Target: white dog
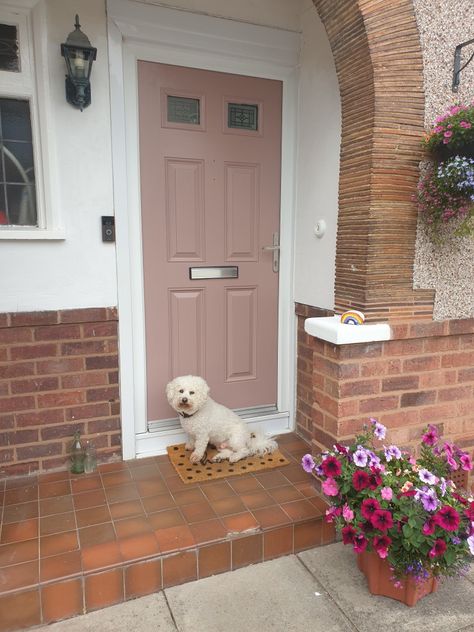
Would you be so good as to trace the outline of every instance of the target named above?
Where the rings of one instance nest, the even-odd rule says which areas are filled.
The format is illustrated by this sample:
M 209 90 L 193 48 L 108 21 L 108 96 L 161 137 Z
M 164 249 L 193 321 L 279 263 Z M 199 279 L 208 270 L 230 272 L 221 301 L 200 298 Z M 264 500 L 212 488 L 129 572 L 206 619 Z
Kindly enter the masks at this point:
M 273 439 L 256 432 L 251 432 L 248 427 L 234 412 L 222 405 L 217 403 L 208 396 L 209 387 L 203 378 L 190 375 L 176 378 L 166 386 L 166 394 L 170 405 L 180 416 L 181 425 L 189 437 L 185 446 L 187 450 L 193 450 L 190 459 L 192 463 L 198 463 L 203 457 L 208 444 L 213 444 L 220 452 L 211 460 L 216 461 L 227 459 L 232 463 L 251 455 L 262 455 L 273 452 L 277 448 L 277 444 Z

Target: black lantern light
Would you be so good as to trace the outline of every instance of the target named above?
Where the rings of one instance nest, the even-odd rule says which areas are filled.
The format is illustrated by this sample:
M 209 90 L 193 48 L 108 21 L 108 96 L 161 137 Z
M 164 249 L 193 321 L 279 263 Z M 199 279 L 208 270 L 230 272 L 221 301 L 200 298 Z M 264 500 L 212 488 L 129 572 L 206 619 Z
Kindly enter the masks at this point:
M 474 39 L 471 39 L 456 46 L 455 50 L 454 59 L 453 79 L 452 88 L 452 92 L 457 92 L 460 81 L 460 75 L 463 70 L 467 67 L 474 58 L 474 53 L 472 53 L 467 61 L 461 66 L 461 53 L 463 48 L 470 45 L 474 44 Z
M 65 43 L 61 44 L 61 54 L 65 59 L 67 67 L 67 73 L 65 82 L 66 88 L 66 98 L 67 102 L 74 106 L 79 108 L 81 111 L 91 103 L 91 98 L 90 77 L 93 61 L 96 59 L 97 49 L 92 46 L 90 41 L 86 35 L 80 30 L 79 18 L 77 14 L 75 17 L 75 30 L 69 34 Z

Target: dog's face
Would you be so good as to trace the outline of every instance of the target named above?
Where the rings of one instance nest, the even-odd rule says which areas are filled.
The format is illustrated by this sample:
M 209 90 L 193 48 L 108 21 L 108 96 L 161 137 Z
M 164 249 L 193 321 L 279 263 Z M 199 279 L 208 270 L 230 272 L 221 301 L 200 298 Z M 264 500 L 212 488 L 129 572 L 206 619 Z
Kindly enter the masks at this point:
M 189 375 L 175 378 L 166 387 L 166 395 L 169 403 L 173 409 L 179 413 L 184 413 L 188 415 L 192 415 L 200 409 L 207 399 L 209 391 L 209 387 L 203 378 L 196 376 Z

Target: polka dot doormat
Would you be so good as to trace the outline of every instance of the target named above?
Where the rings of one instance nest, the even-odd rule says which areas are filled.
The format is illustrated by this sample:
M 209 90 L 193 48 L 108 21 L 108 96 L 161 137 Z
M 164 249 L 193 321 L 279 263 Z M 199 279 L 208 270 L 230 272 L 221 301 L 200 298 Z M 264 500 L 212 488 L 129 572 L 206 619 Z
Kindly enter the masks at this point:
M 236 463 L 231 463 L 227 460 L 217 463 L 212 462 L 213 456 L 217 453 L 216 449 L 208 447 L 202 462 L 196 464 L 192 464 L 189 459 L 191 452 L 185 450 L 183 443 L 178 445 L 168 446 L 167 451 L 171 462 L 184 483 L 193 483 L 233 476 L 280 467 L 289 464 L 289 460 L 278 450 L 262 457 L 255 455 L 241 460 Z

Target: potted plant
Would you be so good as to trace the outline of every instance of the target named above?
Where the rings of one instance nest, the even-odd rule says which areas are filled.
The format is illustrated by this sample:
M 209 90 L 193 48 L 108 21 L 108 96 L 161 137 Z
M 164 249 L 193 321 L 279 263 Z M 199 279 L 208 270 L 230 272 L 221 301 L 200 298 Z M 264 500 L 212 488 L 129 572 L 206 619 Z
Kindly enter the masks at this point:
M 371 419 L 370 423 L 349 447 L 337 443 L 333 449 L 315 457 L 308 454 L 302 458 L 303 468 L 319 477 L 330 506 L 326 513 L 326 520 L 333 522 L 341 533 L 344 544 L 351 545 L 358 556 L 358 567 L 366 574 L 371 592 L 391 597 L 412 606 L 421 597 L 437 588 L 438 579 L 464 573 L 474 554 L 474 499 L 458 490 L 452 480 L 452 473 L 459 470 L 471 471 L 472 465 L 469 455 L 448 442 L 442 442 L 435 426 L 430 425 L 424 432 L 418 459 L 394 445 L 385 446 L 380 443 L 385 437 L 386 428 L 375 419 Z
M 426 135 L 424 139 L 424 146 L 435 159 L 442 161 L 456 155 L 467 157 L 474 157 L 474 102 L 469 105 L 457 105 L 451 106 L 445 114 L 435 119 L 435 124 Z

